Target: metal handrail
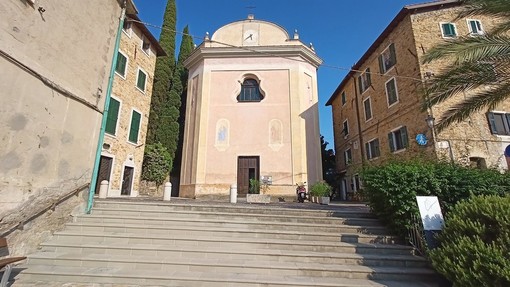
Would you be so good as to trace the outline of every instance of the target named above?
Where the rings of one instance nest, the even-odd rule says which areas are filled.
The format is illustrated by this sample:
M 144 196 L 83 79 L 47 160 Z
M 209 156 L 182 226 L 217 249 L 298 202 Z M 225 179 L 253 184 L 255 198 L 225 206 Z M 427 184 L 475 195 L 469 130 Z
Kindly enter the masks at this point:
M 1 234 L 0 237 L 5 237 L 10 234 L 17 229 L 23 229 L 23 227 L 27 222 L 31 221 L 40 216 L 50 209 L 55 210 L 56 206 L 68 199 L 74 195 L 75 195 L 84 189 L 90 186 L 90 183 L 87 183 L 71 191 L 60 197 L 52 203 L 45 206 L 38 211 L 32 215 L 17 223 L 4 230 L 1 230 Z

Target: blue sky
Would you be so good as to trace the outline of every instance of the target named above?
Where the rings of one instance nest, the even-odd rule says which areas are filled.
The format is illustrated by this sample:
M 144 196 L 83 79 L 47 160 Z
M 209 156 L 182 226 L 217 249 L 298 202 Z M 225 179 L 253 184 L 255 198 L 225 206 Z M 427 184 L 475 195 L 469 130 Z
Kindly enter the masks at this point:
M 297 29 L 303 42 L 307 44 L 312 42 L 317 53 L 324 61 L 324 65 L 319 68 L 318 75 L 320 126 L 321 133 L 329 143 L 328 148 L 333 148 L 333 133 L 331 108 L 324 105 L 350 68 L 364 53 L 377 37 L 404 6 L 428 1 L 412 0 L 262 0 L 176 0 L 177 10 L 177 30 L 181 31 L 188 24 L 192 36 L 203 37 L 207 31 L 212 35 L 220 27 L 231 22 L 244 19 L 250 13 L 254 14 L 256 19 L 270 21 L 283 27 L 292 35 L 293 31 Z M 134 0 L 139 12 L 139 17 L 145 22 L 161 26 L 167 0 Z M 149 27 L 155 37 L 159 39 L 160 29 Z M 193 39 L 196 44 L 200 44 L 201 39 Z M 181 37 L 177 36 L 179 42 Z

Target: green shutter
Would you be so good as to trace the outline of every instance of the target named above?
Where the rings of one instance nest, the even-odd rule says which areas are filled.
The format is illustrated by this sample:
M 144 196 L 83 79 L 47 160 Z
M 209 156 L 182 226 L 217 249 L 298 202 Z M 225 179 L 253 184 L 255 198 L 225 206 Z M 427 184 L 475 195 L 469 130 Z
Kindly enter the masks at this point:
M 397 63 L 395 47 L 394 43 L 393 43 L 389 46 L 390 52 L 390 54 L 392 66 L 396 64 Z
M 367 89 L 370 85 L 371 87 L 371 77 L 370 68 L 367 68 L 365 72 L 367 81 Z
M 506 114 L 506 122 L 507 132 L 506 130 L 507 135 L 510 135 L 510 114 Z
M 116 132 L 116 128 L 118 116 L 119 112 L 120 102 L 114 99 L 115 98 L 110 98 L 109 108 L 105 130 L 105 132 L 115 136 Z
M 381 54 L 378 58 L 379 63 L 380 73 L 383 74 L 385 73 L 383 59 L 383 55 Z
M 497 127 L 495 122 L 494 113 L 490 112 L 486 114 L 488 119 L 490 129 L 492 134 L 498 134 Z
M 369 143 L 365 143 L 365 149 L 366 157 L 367 159 L 371 159 L 372 157 L 371 153 L 369 151 Z
M 132 116 L 130 128 L 129 137 L 129 141 L 133 143 L 137 143 L 138 141 L 138 134 L 140 125 L 141 115 L 141 114 L 135 111 L 133 111 Z
M 450 23 L 445 23 L 443 24 L 442 24 L 444 36 L 449 37 L 455 37 L 456 35 L 456 33 L 454 25 Z
M 137 86 L 140 90 L 145 91 L 146 79 L 146 75 L 143 71 L 139 70 L 138 73 L 138 75 Z
M 373 157 L 378 157 L 380 156 L 380 152 L 379 141 L 377 138 L 374 142 L 374 146 Z
M 405 148 L 407 148 L 409 144 L 408 140 L 408 136 L 407 129 L 405 126 L 400 129 L 401 133 L 401 137 L 402 143 Z
M 118 53 L 116 67 L 116 72 L 122 75 L 123 76 L 125 76 L 125 71 L 126 67 L 127 59 L 124 55 L 119 52 Z
M 363 93 L 362 81 L 362 77 L 361 74 L 358 78 L 359 93 L 361 93 L 359 94 Z
M 394 143 L 393 134 L 391 131 L 388 135 L 388 136 L 390 151 L 393 152 L 395 151 Z

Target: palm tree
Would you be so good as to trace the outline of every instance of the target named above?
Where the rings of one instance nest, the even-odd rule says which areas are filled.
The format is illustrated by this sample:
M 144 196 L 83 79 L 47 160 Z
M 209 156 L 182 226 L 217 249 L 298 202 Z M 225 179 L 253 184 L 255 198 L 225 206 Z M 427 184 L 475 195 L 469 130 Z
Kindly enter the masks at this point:
M 439 59 L 451 59 L 450 65 L 429 81 L 425 92 L 428 98 L 426 107 L 439 104 L 459 94 L 466 93 L 470 96 L 450 107 L 439 120 L 436 127 L 439 131 L 456 122 L 461 122 L 474 113 L 483 109 L 491 110 L 501 103 L 510 99 L 510 38 L 507 32 L 510 31 L 510 0 L 459 0 L 467 8 L 458 15 L 457 19 L 469 16 L 481 14 L 499 18 L 500 22 L 493 30 L 477 37 L 466 36 L 438 45 L 425 54 L 422 60 L 424 64 Z

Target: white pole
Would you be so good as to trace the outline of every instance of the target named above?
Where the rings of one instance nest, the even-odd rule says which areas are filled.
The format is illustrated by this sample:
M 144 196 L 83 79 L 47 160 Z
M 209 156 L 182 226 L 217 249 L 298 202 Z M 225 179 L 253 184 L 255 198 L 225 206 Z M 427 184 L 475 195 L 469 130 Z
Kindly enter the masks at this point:
M 100 184 L 99 194 L 99 198 L 104 199 L 107 197 L 108 188 L 109 182 L 106 180 L 102 180 Z
M 230 188 L 230 203 L 237 203 L 237 184 L 232 184 Z
M 171 200 L 171 196 L 172 184 L 170 182 L 166 182 L 164 188 L 164 195 L 163 200 L 165 201 L 169 201 Z

